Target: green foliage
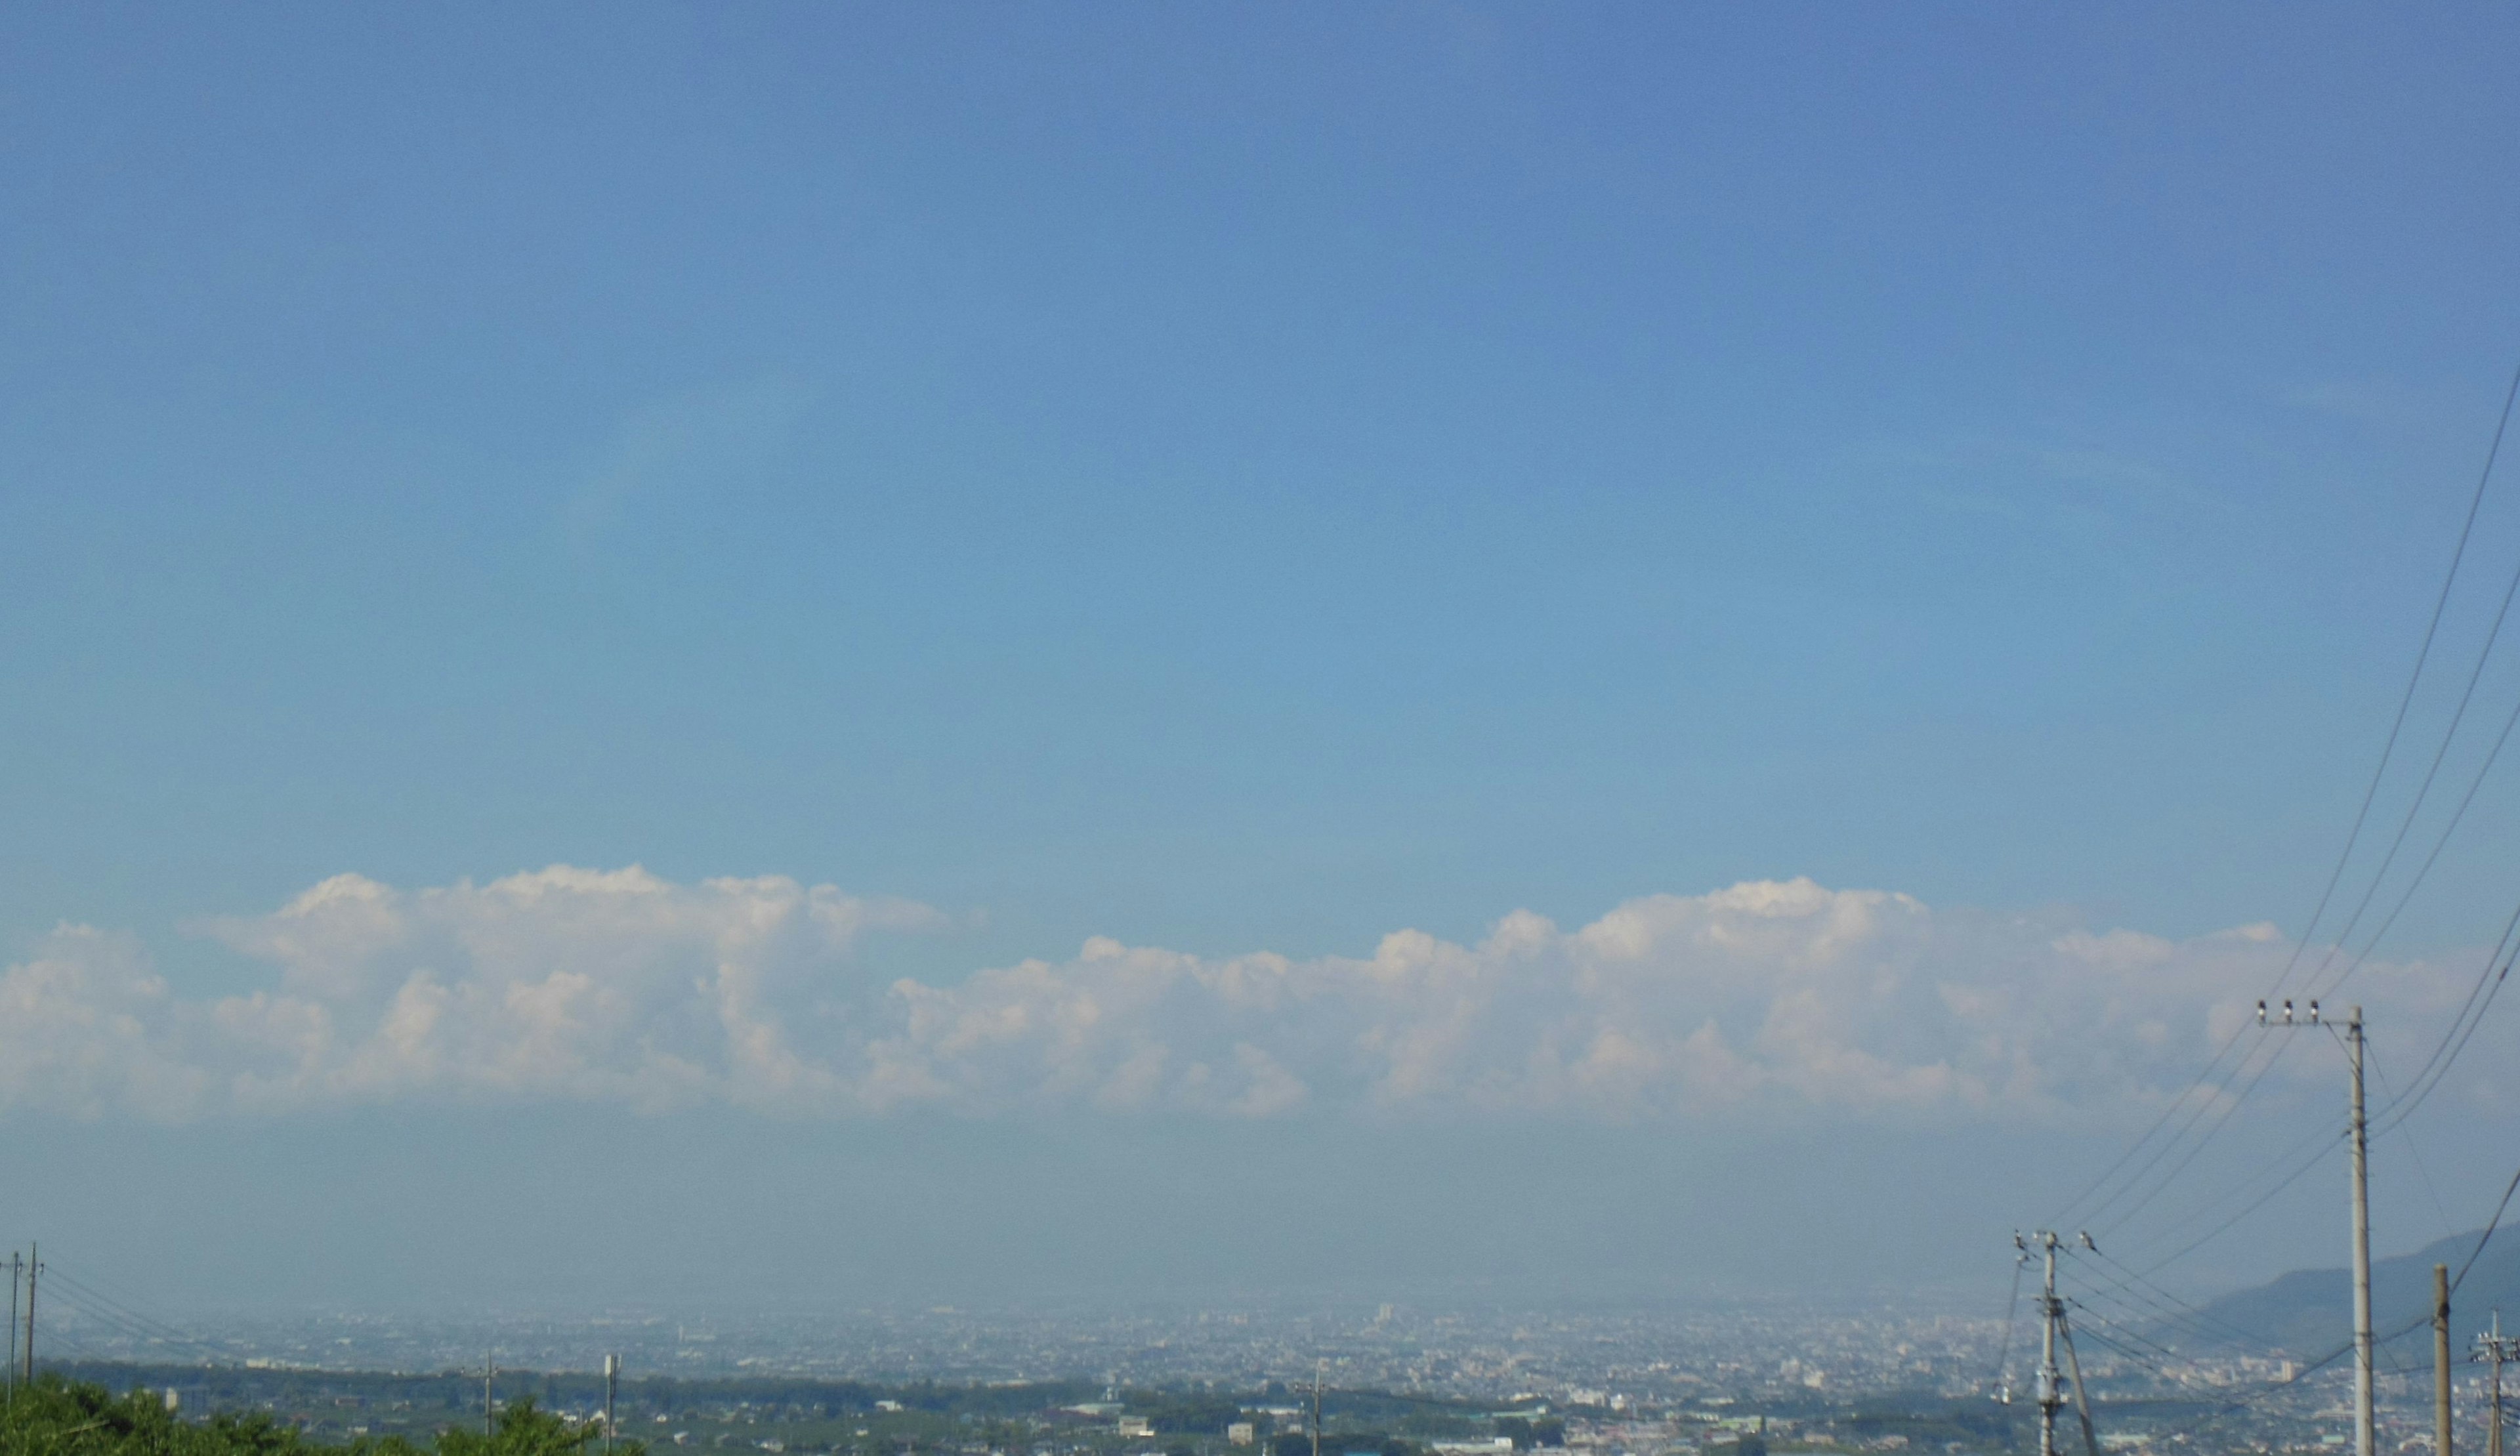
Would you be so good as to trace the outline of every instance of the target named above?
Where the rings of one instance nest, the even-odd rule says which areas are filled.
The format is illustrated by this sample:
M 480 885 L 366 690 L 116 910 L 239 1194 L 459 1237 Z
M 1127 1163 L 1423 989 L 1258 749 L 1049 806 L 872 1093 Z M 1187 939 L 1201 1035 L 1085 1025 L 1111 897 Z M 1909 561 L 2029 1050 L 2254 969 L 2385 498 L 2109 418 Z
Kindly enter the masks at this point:
M 338 1448 L 319 1446 L 265 1415 L 219 1414 L 204 1422 L 184 1421 L 165 1409 L 161 1397 L 143 1390 L 116 1397 L 98 1385 L 68 1382 L 46 1373 L 0 1405 L 0 1456 L 309 1456 Z M 354 1456 L 590 1456 L 601 1450 L 602 1432 L 596 1424 L 577 1425 L 540 1411 L 527 1399 L 503 1410 L 492 1436 L 467 1427 L 444 1430 L 427 1450 L 399 1436 L 359 1440 L 346 1449 Z M 645 1456 L 643 1444 L 623 1441 L 615 1446 L 616 1456 Z
M 575 1424 L 539 1410 L 531 1398 L 513 1402 L 499 1413 L 494 1435 L 486 1435 L 467 1428 L 451 1428 L 439 1434 L 434 1444 L 435 1456 L 573 1456 L 602 1449 L 602 1429 L 599 1423 Z M 419 1456 L 415 1447 L 397 1436 L 352 1448 L 364 1456 Z M 616 1444 L 618 1456 L 643 1456 L 645 1446 L 634 1441 Z
M 261 1415 L 218 1417 L 203 1424 L 185 1423 L 163 1408 L 162 1399 L 143 1390 L 116 1398 L 100 1386 L 68 1383 L 46 1373 L 32 1385 L 18 1388 L 0 1408 L 0 1456 L 273 1456 L 304 1449 L 298 1434 Z

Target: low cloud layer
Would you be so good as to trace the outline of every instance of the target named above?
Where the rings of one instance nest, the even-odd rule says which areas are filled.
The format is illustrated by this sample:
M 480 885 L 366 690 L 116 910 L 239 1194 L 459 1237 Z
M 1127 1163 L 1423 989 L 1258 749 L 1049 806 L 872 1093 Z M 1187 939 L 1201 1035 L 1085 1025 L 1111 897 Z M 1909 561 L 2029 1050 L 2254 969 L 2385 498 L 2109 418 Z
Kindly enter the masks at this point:
M 1639 1121 L 1817 1111 L 1862 1117 L 2048 1122 L 2132 1115 L 2176 1092 L 2243 1018 L 2290 950 L 2271 926 L 2252 926 L 2182 942 L 2048 919 L 1937 912 L 1906 895 L 1778 881 L 1633 901 L 1572 931 L 1517 910 L 1471 946 L 1399 930 L 1365 957 L 1210 959 L 1095 938 L 1072 958 L 981 970 L 953 985 L 883 979 L 865 966 L 869 936 L 948 930 L 936 909 L 772 877 L 675 885 L 645 872 L 558 867 L 478 885 L 402 891 L 351 874 L 325 881 L 271 914 L 219 920 L 201 931 L 272 969 L 272 985 L 246 996 L 188 998 L 164 980 L 136 937 L 68 926 L 0 976 L 0 1110 L 177 1121 L 404 1102 L 575 1101 L 655 1111 L 714 1103 L 790 1117 L 872 1117 L 923 1108 L 981 1117 L 1060 1109 L 1218 1117 L 1533 1115 Z M 2402 1026 L 2442 1017 L 2474 968 L 2452 962 L 2366 968 L 2363 996 L 2406 1008 Z

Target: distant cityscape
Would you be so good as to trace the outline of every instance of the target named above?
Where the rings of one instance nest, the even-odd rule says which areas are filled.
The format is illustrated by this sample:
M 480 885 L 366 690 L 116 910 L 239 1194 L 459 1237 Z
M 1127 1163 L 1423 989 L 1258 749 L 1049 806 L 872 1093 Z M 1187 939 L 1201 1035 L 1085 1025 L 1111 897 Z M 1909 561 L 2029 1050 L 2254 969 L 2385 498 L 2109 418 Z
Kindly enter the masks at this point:
M 580 1318 L 264 1314 L 171 1325 L 77 1292 L 46 1313 L 44 1364 L 79 1378 L 164 1390 L 189 1415 L 261 1409 L 326 1441 L 430 1431 L 481 1418 L 485 1384 L 498 1404 L 523 1398 L 581 1421 L 600 1415 L 604 1356 L 621 1355 L 620 1430 L 654 1444 L 804 1456 L 1227 1456 L 1238 1449 L 1310 1453 L 1312 1381 L 1322 1385 L 1324 1452 L 1462 1454 L 1558 1445 L 1597 1456 L 1754 1456 L 1761 1451 L 2015 1451 L 2035 1443 L 2034 1411 L 2020 1389 L 2034 1330 L 1950 1301 L 1831 1309 L 1797 1302 L 1594 1311 L 1434 1310 L 1387 1303 L 1333 1311 L 871 1309 L 832 1315 L 700 1316 L 631 1312 Z M 2349 1372 L 2342 1362 L 2313 1370 L 2285 1353 L 2181 1348 L 2169 1332 L 2103 1325 L 2088 1330 L 2082 1358 L 2100 1450 L 2333 1451 L 2350 1442 Z M 2390 1367 L 2388 1350 L 2381 1383 L 2383 1449 L 2430 1449 L 2429 1383 Z M 2483 1431 L 2473 1367 L 2459 1408 Z

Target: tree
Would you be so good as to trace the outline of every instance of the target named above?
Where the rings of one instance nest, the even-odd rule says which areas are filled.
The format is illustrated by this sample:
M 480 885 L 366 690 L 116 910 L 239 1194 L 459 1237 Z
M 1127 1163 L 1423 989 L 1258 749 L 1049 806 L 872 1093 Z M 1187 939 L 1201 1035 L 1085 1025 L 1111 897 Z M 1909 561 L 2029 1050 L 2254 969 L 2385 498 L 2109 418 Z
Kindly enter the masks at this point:
M 433 1446 L 435 1456 L 574 1456 L 600 1449 L 604 1432 L 600 1422 L 574 1423 L 540 1410 L 530 1396 L 511 1404 L 498 1413 L 494 1434 L 486 1436 L 467 1427 L 450 1428 L 438 1434 Z M 349 1447 L 354 1456 L 422 1456 L 419 1447 L 397 1435 L 376 1440 L 361 1439 Z M 616 1456 L 645 1456 L 645 1443 L 632 1441 L 616 1443 Z

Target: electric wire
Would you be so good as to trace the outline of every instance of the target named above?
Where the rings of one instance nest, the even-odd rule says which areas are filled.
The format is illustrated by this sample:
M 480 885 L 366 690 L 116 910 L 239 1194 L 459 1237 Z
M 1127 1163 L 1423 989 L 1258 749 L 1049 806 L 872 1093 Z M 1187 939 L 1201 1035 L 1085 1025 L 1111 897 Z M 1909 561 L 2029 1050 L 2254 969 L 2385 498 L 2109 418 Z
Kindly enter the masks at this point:
M 2415 822 L 2452 744 L 2455 739 L 2520 587 L 2520 569 L 2515 569 L 2491 624 L 2472 670 L 2431 760 L 2401 823 L 2361 900 L 2309 981 L 2318 995 L 2329 993 L 2361 965 L 2370 947 L 2321 991 L 2319 983 L 2378 893 Z M 2402 909 L 2439 853 L 2440 843 L 2411 881 L 2397 909 Z M 2394 920 L 2398 910 L 2392 910 L 2389 918 L 2373 936 L 2373 945 Z M 2450 829 L 2445 829 L 2441 842 L 2446 845 Z M 2457 816 L 2453 816 L 2450 828 L 2454 828 Z M 2482 770 L 2475 783 L 2482 783 Z
M 2424 1162 L 2410 1130 L 2407 1129 L 2405 1120 L 2401 1118 L 2389 1125 L 2402 1135 L 2421 1183 L 2440 1219 L 2441 1236 L 2448 1237 L 2454 1232 L 2452 1219 Z M 2392 1105 L 2400 1099 L 2391 1087 L 2375 1053 L 2366 1045 L 2365 1052 L 2366 1062 L 2371 1072 L 2380 1081 L 2384 1094 Z M 2369 1134 L 2366 1123 L 2366 1139 Z
M 2261 1049 L 2270 1044 L 2264 1026 L 2259 1028 L 2260 1037 L 2210 1090 L 2186 1109 L 2186 1117 L 2156 1149 L 2104 1199 L 2090 1210 L 2079 1222 L 2086 1227 L 2095 1222 L 2121 1200 L 2142 1186 L 2162 1161 L 2182 1145 L 2182 1139 L 2228 1094 L 2233 1081 L 2251 1065 Z M 2100 1231 L 2105 1232 L 2116 1225 L 2106 1225 Z M 2282 1054 L 2279 1045 L 2273 1055 Z
M 2485 1016 L 2520 951 L 2514 943 L 2515 932 L 2520 932 L 2520 906 L 2516 906 L 2494 951 L 2490 954 L 2450 1028 L 2410 1082 L 2408 1091 L 2382 1110 L 2381 1120 L 2391 1125 L 2411 1116 L 2444 1079 Z
M 2157 1334 L 2147 1335 L 2143 1329 L 2151 1317 L 2146 1311 L 2119 1309 L 2112 1313 L 2088 1301 L 2076 1300 L 2072 1304 L 2086 1316 L 2077 1323 L 2080 1334 L 2097 1340 L 2102 1329 L 2114 1332 L 2124 1341 L 2138 1341 L 2146 1347 L 2158 1353 L 2165 1364 L 2160 1371 L 2166 1378 L 2177 1379 L 2171 1364 L 2183 1364 L 2194 1357 L 2172 1342 L 2177 1336 L 2167 1339 Z
M 2200 1155 L 2237 1111 L 2281 1057 L 2288 1042 L 2278 1041 L 2274 1052 L 2257 1064 L 2257 1068 L 2237 1094 L 2220 1102 L 2221 1114 L 2189 1145 L 2184 1155 L 2164 1173 L 2152 1182 L 2149 1192 L 2116 1220 L 2102 1228 L 2102 1232 L 2112 1232 L 2139 1213 L 2146 1205 L 2180 1176 Z M 2378 941 L 2411 898 L 2414 890 L 2441 853 L 2457 821 L 2483 782 L 2484 770 L 2491 767 L 2493 755 L 2489 755 L 2485 765 L 2471 782 L 2458 810 L 2443 832 L 2415 877 L 2391 912 L 2389 917 L 2366 944 L 2362 951 L 2321 993 L 2328 993 L 2361 966 Z M 2423 786 L 2418 789 L 2418 808 L 2422 795 L 2426 792 L 2457 728 L 2458 717 L 2464 713 L 2468 699 L 2472 694 L 2478 679 L 2482 674 L 2495 635 L 2498 635 L 2515 596 L 2520 594 L 2520 572 L 2515 572 L 2505 593 L 2485 648 L 2481 651 L 2476 669 L 2472 673 L 2458 710 L 2445 735 L 2443 743 L 2426 774 Z M 2093 1211 L 2094 1218 L 2109 1206 L 2141 1186 L 2150 1169 L 2188 1129 L 2193 1127 L 2202 1115 L 2202 1104 L 2199 1111 L 2191 1114 L 2186 1124 L 2148 1163 L 2099 1209 Z M 2410 808 L 2408 816 L 2381 867 L 2375 874 L 2371 889 L 2366 891 L 2363 901 L 2348 923 L 2343 935 L 2350 936 L 2354 924 L 2359 918 L 2386 873 L 2389 860 L 2393 860 L 2397 850 L 2413 821 L 2414 810 Z M 2506 723 L 2502 736 L 2496 741 L 2495 753 L 2498 753 L 2514 725 L 2520 725 L 2520 708 L 2515 708 L 2514 714 Z M 2247 1068 L 2252 1058 L 2244 1056 L 2241 1063 L 2232 1071 L 2234 1077 Z M 2323 960 L 2319 972 L 2314 972 L 2314 982 L 2326 965 Z M 2520 924 L 2520 913 L 2515 913 L 2514 924 Z M 2498 451 L 2501 431 L 2498 427 L 2497 445 Z M 2230 1081 L 2228 1078 L 2222 1089 L 2228 1090 Z M 2515 375 L 2515 384 L 2520 384 L 2520 375 Z M 2508 418 L 2508 401 L 2506 401 L 2505 423 Z M 2445 1225 L 2451 1220 L 2444 1213 Z M 2437 1193 L 2434 1199 L 2438 1207 L 2439 1201 Z M 2335 951 L 2331 947 L 2330 959 Z
M 2168 1125 L 2198 1091 L 2202 1090 L 2224 1059 L 2238 1043 L 2249 1028 L 2245 1022 L 2230 1033 L 2195 1079 L 2166 1106 L 2154 1123 L 2093 1179 L 2069 1199 L 2048 1221 L 2050 1226 L 2062 1227 L 2072 1223 L 2090 1221 L 2069 1216 L 2130 1162 Z M 2300 952 L 2296 947 L 2296 958 Z
M 2001 1388 L 2007 1386 L 2006 1376 L 2010 1347 L 2016 1324 L 2018 1301 L 2023 1274 L 2029 1259 L 2026 1250 L 2015 1260 L 2011 1291 L 2008 1297 L 2003 1331 L 1995 1365 L 1993 1382 Z
M 57 1295 L 53 1302 L 59 1308 L 68 1309 L 102 1327 L 105 1332 L 125 1341 L 135 1341 L 144 1345 L 151 1343 L 145 1332 L 104 1311 L 90 1307 L 83 1302 L 73 1297 Z M 62 1338 L 59 1325 L 54 1327 L 55 1338 Z
M 2105 1290 L 2094 1286 L 2086 1289 L 2081 1298 L 2096 1306 L 2104 1302 L 2131 1326 L 2149 1326 L 2162 1341 L 2185 1339 L 2219 1344 L 2221 1338 L 2176 1310 L 2128 1287 Z
M 68 1301 L 100 1319 L 121 1327 L 134 1336 L 153 1343 L 181 1345 L 207 1351 L 216 1351 L 215 1346 L 131 1309 L 66 1272 L 55 1269 L 48 1270 L 57 1289 L 66 1286 L 78 1298 Z
M 2350 1341 L 2298 1369 L 2290 1378 L 2272 1382 L 2251 1395 L 2228 1401 L 2184 1427 L 2154 1434 L 2150 1439 L 2154 1445 L 2182 1439 L 2198 1433 L 2214 1423 L 2245 1410 L 2277 1393 L 2301 1383 L 2317 1372 L 2353 1353 L 2356 1346 L 2355 1342 Z M 2374 1352 L 2430 1324 L 2430 1314 L 2423 1314 L 2384 1336 L 2374 1336 Z
M 65 1300 L 99 1319 L 124 1327 L 126 1332 L 146 1343 L 181 1346 L 224 1360 L 238 1359 L 234 1351 L 212 1341 L 197 1338 L 166 1322 L 141 1312 L 76 1275 L 53 1265 L 52 1260 L 47 1260 L 46 1280 L 58 1290 L 65 1287 L 76 1298 Z
M 2318 1150 L 2315 1156 L 2298 1167 L 2282 1180 L 2210 1230 L 2167 1257 L 2152 1263 L 2146 1274 L 2157 1274 L 2210 1243 L 2288 1188 L 2302 1176 L 2320 1164 L 2334 1147 L 2341 1146 L 2350 1132 Z
M 2086 1251 L 2118 1273 L 2118 1287 L 2138 1287 L 2149 1291 L 2157 1301 L 2185 1311 L 2190 1324 L 2199 1329 L 2221 1332 L 2236 1343 L 2252 1346 L 2259 1345 L 2254 1336 L 2187 1302 L 2152 1281 L 2142 1273 L 2092 1245 Z
M 2441 585 L 2418 645 L 2418 650 L 2379 756 L 2335 862 L 2309 918 L 2268 993 L 2269 999 L 2277 994 L 2294 974 L 2324 918 L 2351 861 L 2406 728 L 2412 705 L 2431 659 L 2447 607 L 2473 537 L 2473 531 L 2520 393 L 2520 369 L 2515 369 Z M 2196 1078 L 2129 1147 L 2071 1198 L 2050 1223 L 2060 1227 L 2073 1220 L 2067 1217 L 2113 1179 L 2147 1147 L 2212 1079 L 2248 1030 L 2245 1023 L 2228 1037 Z M 2202 1109 L 2216 1099 L 2210 1095 L 2127 1181 L 2139 1183 L 2152 1166 L 2193 1126 Z M 2361 913 L 2361 907 L 2336 938 L 2320 971 L 2334 955 L 2334 947 L 2346 941 Z M 2457 726 L 2455 717 L 2426 779 L 2427 787 Z M 2365 906 L 2383 877 L 2387 867 L 2386 860 L 2362 898 Z M 2216 1096 L 2238 1076 L 2238 1066 L 2222 1082 Z M 2461 716 L 2474 686 L 2474 677 L 2461 700 Z M 2117 1200 L 2114 1194 L 2084 1222 Z M 2504 606 L 2507 611 L 2511 593 L 2505 592 Z M 2402 842 L 2407 830 L 2403 825 L 2398 837 Z M 2515 577 L 2514 588 L 2520 590 L 2520 577 Z
M 2236 1094 L 2220 1103 L 2220 1116 L 2188 1145 L 2187 1150 L 2169 1169 L 2158 1177 L 2140 1200 L 2124 1214 L 2101 1229 L 2105 1234 L 2121 1227 L 2182 1173 L 2201 1154 L 2292 1045 L 2289 1037 L 2276 1037 L 2272 1039 L 2273 1052 L 2256 1064 L 2256 1069 Z M 2130 1190 L 2139 1185 L 2129 1184 Z
M 2476 1244 L 2450 1282 L 2450 1289 L 2453 1294 L 2495 1235 L 2515 1192 L 2520 1190 L 2520 1170 L 2516 1170 L 2511 1180 L 2507 1185 L 2487 1226 L 2480 1233 Z
M 2079 1297 L 2088 1301 L 2105 1302 L 2129 1323 L 2147 1326 L 2166 1339 L 2187 1338 L 2204 1340 L 2211 1333 L 2189 1313 L 2121 1277 L 2110 1283 L 2111 1271 L 2095 1268 L 2092 1281 L 2084 1286 Z
M 2459 572 L 2516 402 L 2520 402 L 2520 369 L 2516 369 L 2454 545 L 2453 552 L 2427 622 L 2414 662 L 2378 759 L 2337 860 L 2294 948 L 2269 994 L 2278 993 L 2299 963 L 2318 926 L 2347 868 L 2404 729 Z
M 2295 1168 L 2304 1153 L 2313 1151 L 2316 1146 L 2344 1138 L 2347 1129 L 2342 1125 L 2317 1128 L 2230 1185 L 2193 1204 L 2182 1213 L 2134 1239 L 2133 1244 L 2138 1250 L 2159 1248 L 2183 1235 L 2183 1231 L 2222 1212 L 2231 1200 L 2245 1199 L 2264 1179 Z
M 2167 1379 L 2176 1380 L 2170 1367 L 2185 1359 L 2177 1352 L 2130 1328 L 2110 1320 L 2077 1299 L 2068 1298 L 2064 1302 L 2068 1306 L 2081 1309 L 2091 1321 L 2082 1325 L 2081 1334 L 2109 1345 L 2125 1355 Z M 2152 1354 L 2138 1354 L 2131 1346 L 2139 1346 Z
M 2436 838 L 2434 844 L 2389 912 L 2335 982 L 2317 993 L 2325 995 L 2359 970 L 2409 904 L 2449 843 L 2465 815 L 2477 797 L 2494 765 L 2520 723 L 2520 703 L 2516 703 L 2488 752 L 2478 767 L 2460 800 Z M 2520 589 L 2520 575 L 2515 575 L 2512 586 Z M 2506 612 L 2511 602 L 2507 594 L 2502 606 Z M 2498 615 L 2496 624 L 2498 630 L 2502 624 Z
M 2081 1335 L 2132 1364 L 2136 1365 L 2165 1383 L 2180 1384 L 2177 1374 L 2160 1360 L 2147 1355 L 2113 1334 L 2093 1326 L 2099 1322 L 2094 1315 L 2094 1324 L 2084 1324 L 2079 1331 Z

